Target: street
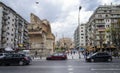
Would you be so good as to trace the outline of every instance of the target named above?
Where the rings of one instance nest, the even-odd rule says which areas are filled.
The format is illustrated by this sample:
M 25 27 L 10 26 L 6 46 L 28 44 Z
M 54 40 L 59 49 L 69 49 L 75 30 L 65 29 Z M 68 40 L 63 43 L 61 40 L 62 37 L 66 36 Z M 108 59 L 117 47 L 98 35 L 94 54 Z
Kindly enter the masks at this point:
M 40 60 L 33 60 L 32 64 L 27 66 L 0 66 L 0 73 L 119 73 L 120 69 L 120 60 L 116 58 L 117 59 L 113 59 L 113 62 L 105 62 L 89 63 L 85 62 L 84 59 L 76 59 L 62 60 L 48 61 L 44 59 L 42 60 L 38 59 Z

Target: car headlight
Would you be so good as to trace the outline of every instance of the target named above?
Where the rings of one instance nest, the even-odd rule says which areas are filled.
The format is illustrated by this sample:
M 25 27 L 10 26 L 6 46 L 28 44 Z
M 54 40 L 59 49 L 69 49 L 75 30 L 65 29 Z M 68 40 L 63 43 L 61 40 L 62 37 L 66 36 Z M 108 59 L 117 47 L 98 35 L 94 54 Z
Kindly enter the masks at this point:
M 87 59 L 91 58 L 89 57 L 91 56 L 87 56 Z

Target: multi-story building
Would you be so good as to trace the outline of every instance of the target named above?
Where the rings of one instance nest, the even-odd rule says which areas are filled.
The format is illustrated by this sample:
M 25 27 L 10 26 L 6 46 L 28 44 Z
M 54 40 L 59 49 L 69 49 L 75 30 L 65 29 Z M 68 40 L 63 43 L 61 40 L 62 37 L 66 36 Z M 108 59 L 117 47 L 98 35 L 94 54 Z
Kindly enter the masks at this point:
M 117 24 L 120 19 L 120 6 L 118 5 L 100 5 L 95 11 L 91 17 L 90 18 L 87 24 L 87 44 L 88 46 L 92 46 L 93 48 L 101 49 L 106 46 L 112 44 L 113 42 L 111 32 L 112 25 L 113 25 Z M 94 50 L 96 49 L 92 49 Z
M 82 24 L 78 26 L 74 33 L 74 38 L 75 48 L 79 48 L 81 51 L 84 50 L 85 46 L 86 48 L 86 28 L 85 30 L 86 24 Z
M 60 39 L 56 42 L 56 47 L 59 48 L 60 48 L 65 51 L 65 50 L 69 50 L 74 48 L 74 43 L 72 39 L 67 37 L 64 37 Z
M 29 35 L 29 39 L 31 47 L 31 54 L 33 54 L 34 55 L 37 51 L 37 55 L 41 56 L 42 54 L 42 56 L 45 55 L 43 56 L 50 54 L 52 54 L 54 52 L 55 42 L 55 37 L 52 33 L 51 31 L 51 27 L 49 21 L 45 20 L 47 19 L 43 20 L 39 19 L 39 17 L 38 17 L 32 13 L 31 14 L 31 21 L 29 27 L 28 25 Z
M 28 35 L 28 29 L 27 31 L 28 22 L 18 14 L 12 9 L 1 2 L 0 3 L 0 46 L 1 50 L 3 48 L 10 47 L 15 49 L 18 48 L 23 48 L 21 49 L 26 48 L 28 48 L 28 38 L 29 40 Z

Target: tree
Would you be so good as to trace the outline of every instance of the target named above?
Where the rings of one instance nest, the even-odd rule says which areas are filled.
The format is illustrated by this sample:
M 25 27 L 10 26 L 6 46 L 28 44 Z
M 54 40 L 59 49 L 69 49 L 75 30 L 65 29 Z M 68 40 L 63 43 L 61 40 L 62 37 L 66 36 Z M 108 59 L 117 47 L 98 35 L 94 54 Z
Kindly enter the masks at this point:
M 118 20 L 117 23 L 113 23 L 111 26 L 111 33 L 112 43 L 116 46 L 117 50 L 118 51 L 119 51 L 120 45 L 120 36 L 119 38 L 120 34 L 120 20 Z

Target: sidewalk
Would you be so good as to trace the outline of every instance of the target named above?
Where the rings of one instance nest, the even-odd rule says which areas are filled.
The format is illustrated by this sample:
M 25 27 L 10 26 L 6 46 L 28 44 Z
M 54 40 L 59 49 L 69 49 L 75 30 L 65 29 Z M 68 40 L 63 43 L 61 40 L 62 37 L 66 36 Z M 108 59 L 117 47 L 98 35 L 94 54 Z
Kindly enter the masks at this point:
M 78 52 L 74 54 L 69 54 L 71 53 L 67 54 L 67 59 L 70 60 L 76 60 L 81 59 L 79 60 L 84 60 L 84 56 L 81 52 L 80 55 L 80 59 L 79 56 Z M 43 58 L 38 57 L 34 57 L 32 60 L 34 61 L 39 60 L 46 60 L 46 57 L 41 57 Z
M 37 57 L 31 59 L 34 61 L 41 60 L 46 60 L 46 57 L 41 57 L 43 58 Z

